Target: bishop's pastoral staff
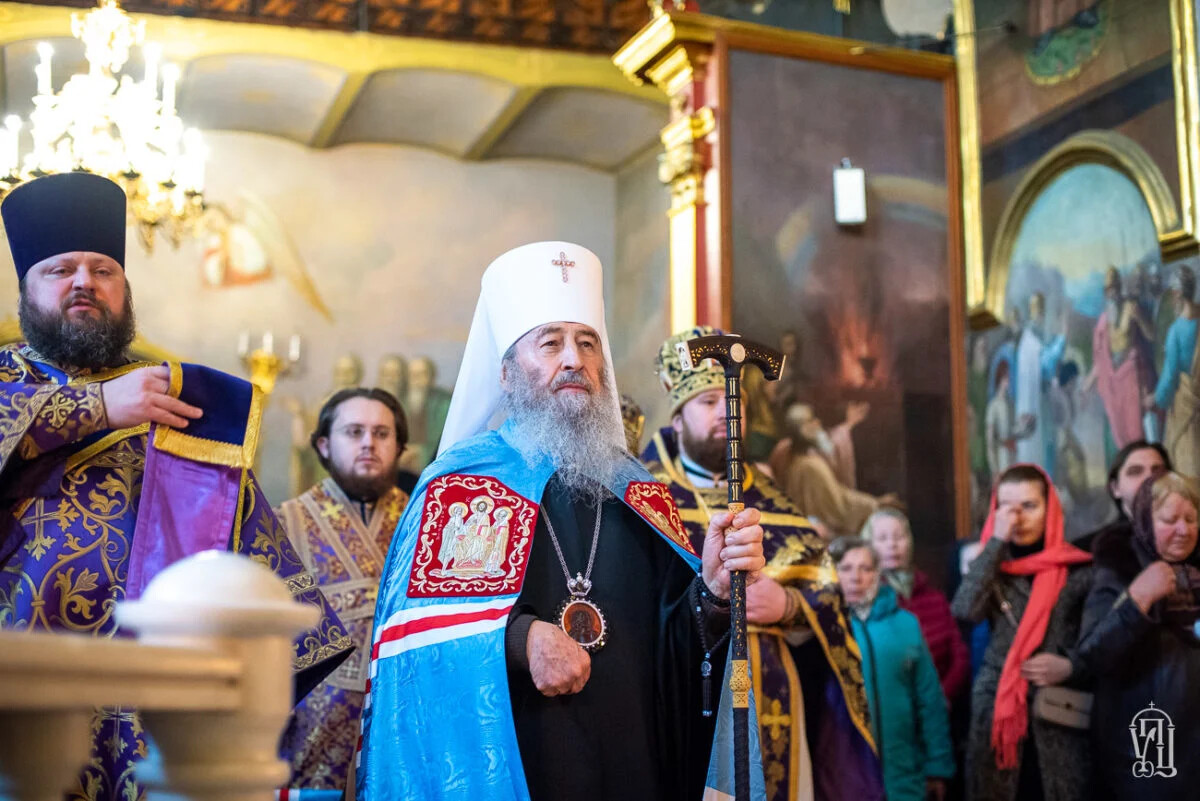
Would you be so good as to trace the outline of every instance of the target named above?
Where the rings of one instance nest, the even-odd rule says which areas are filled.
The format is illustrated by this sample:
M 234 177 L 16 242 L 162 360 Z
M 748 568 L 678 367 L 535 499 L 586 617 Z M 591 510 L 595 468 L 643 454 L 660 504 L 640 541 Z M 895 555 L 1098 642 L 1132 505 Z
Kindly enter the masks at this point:
M 758 511 L 715 515 L 696 554 L 667 488 L 656 481 L 627 451 L 604 319 L 601 264 L 592 252 L 570 243 L 541 241 L 499 256 L 486 271 L 437 460 L 423 474 L 389 552 L 376 611 L 370 680 L 357 778 L 357 797 L 380 801 L 508 801 L 699 800 L 707 788 L 732 797 L 732 762 L 725 745 L 732 715 L 727 692 L 716 718 L 704 718 L 702 665 L 729 628 L 728 596 L 730 570 L 758 571 L 764 564 Z M 500 409 L 508 415 L 499 430 L 486 430 Z M 755 798 L 762 798 L 762 775 L 751 773 Z M 751 722 L 753 765 L 758 767 L 756 726 Z
M 0 626 L 11 630 L 72 632 L 107 637 L 117 632 L 113 612 L 119 600 L 136 598 L 158 571 L 176 560 L 205 549 L 231 549 L 269 566 L 287 583 L 295 597 L 322 610 L 319 626 L 299 636 L 292 647 L 297 696 L 302 696 L 347 656 L 353 644 L 286 538 L 250 469 L 261 408 L 255 389 L 245 381 L 198 365 L 138 363 L 126 354 L 134 336 L 134 311 L 125 269 L 126 196 L 114 182 L 85 172 L 40 177 L 11 191 L 0 207 L 19 282 L 19 318 L 24 341 L 0 349 Z M 91 759 L 67 797 L 97 801 L 144 798 L 134 775 L 134 763 L 147 755 L 148 743 L 136 711 L 125 707 L 95 711 Z

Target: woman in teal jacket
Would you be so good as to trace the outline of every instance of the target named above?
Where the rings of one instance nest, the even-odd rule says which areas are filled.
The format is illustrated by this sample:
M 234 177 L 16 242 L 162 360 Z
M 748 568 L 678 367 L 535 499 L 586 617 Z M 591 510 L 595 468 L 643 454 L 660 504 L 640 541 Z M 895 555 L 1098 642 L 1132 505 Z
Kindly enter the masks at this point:
M 954 776 L 955 766 L 950 738 L 947 707 L 936 669 L 915 616 L 899 607 L 894 590 L 879 582 L 879 557 L 868 543 L 858 538 L 840 538 L 830 546 L 844 595 L 854 612 L 851 618 L 854 637 L 860 648 L 872 728 L 881 761 L 888 801 L 924 801 L 928 796 L 941 801 L 945 793 L 945 780 Z

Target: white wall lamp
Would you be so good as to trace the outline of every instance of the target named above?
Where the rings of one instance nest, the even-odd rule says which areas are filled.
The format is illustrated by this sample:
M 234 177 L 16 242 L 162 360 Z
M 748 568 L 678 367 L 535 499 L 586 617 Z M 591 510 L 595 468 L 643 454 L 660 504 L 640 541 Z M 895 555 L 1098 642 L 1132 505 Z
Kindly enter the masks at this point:
M 842 158 L 840 166 L 833 169 L 833 186 L 835 222 L 840 225 L 862 225 L 866 220 L 865 171 L 860 167 L 853 167 L 849 158 Z

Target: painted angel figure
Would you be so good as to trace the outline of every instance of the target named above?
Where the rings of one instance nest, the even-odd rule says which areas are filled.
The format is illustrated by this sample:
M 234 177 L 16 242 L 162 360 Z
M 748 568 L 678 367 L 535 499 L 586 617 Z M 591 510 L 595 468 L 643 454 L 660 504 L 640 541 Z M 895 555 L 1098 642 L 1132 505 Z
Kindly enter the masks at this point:
M 205 244 L 201 264 L 203 280 L 211 287 L 226 287 L 248 284 L 271 279 L 278 273 L 297 291 L 304 300 L 331 323 L 333 317 L 313 281 L 295 244 L 282 221 L 262 199 L 251 193 L 242 190 L 231 205 L 210 201 L 199 224 L 199 234 Z

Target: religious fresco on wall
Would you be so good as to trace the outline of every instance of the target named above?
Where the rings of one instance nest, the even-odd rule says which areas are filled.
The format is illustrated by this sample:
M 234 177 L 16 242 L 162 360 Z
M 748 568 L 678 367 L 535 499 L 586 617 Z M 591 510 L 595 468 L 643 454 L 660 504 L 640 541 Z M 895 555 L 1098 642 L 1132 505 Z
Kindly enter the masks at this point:
M 982 517 L 992 480 L 1013 462 L 1036 462 L 1049 472 L 1062 495 L 1069 537 L 1088 532 L 1112 517 L 1113 507 L 1106 491 L 1107 466 L 1118 449 L 1136 438 L 1164 442 L 1173 456 L 1196 451 L 1186 416 L 1173 412 L 1177 394 L 1190 392 L 1191 355 L 1166 346 L 1182 307 L 1180 289 L 1194 293 L 1192 266 L 1162 264 L 1156 231 L 1148 207 L 1136 184 L 1118 170 L 1099 164 L 1082 164 L 1062 171 L 1043 188 L 1019 223 L 1004 290 L 1004 325 L 972 336 L 968 360 L 972 474 L 978 488 L 975 516 Z
M 1175 116 L 1176 107 L 1172 66 L 1172 0 L 955 0 L 973 3 L 982 177 L 981 207 L 987 253 L 999 219 L 1025 173 L 1044 155 L 1078 132 L 1091 129 L 1116 131 L 1132 140 L 1148 155 L 1166 179 L 1176 204 L 1180 194 L 1179 160 Z
M 954 542 L 955 518 L 951 364 L 958 349 L 953 345 L 943 87 L 940 81 L 871 72 L 828 64 L 734 50 L 730 57 L 733 284 L 732 329 L 745 336 L 779 345 L 789 357 L 782 382 L 756 389 L 753 376 L 747 377 L 748 443 L 751 459 L 767 460 L 786 486 L 795 468 L 816 467 L 797 444 L 808 439 L 831 469 L 810 471 L 862 495 L 842 495 L 860 502 L 858 514 L 821 510 L 817 498 L 805 503 L 808 515 L 834 514 L 833 533 L 855 533 L 865 510 L 880 500 L 901 503 L 909 511 L 924 567 L 942 575 L 940 551 Z M 844 156 L 867 172 L 867 223 L 849 228 L 838 227 L 833 218 L 832 171 Z M 813 109 L 836 109 L 837 113 L 813 114 Z
M 229 203 L 213 200 L 206 201 L 204 214 L 199 222 L 197 236 L 203 243 L 200 268 L 204 285 L 214 288 L 231 287 L 282 278 L 314 309 L 330 322 L 334 320 L 329 309 L 286 227 L 267 202 L 256 194 L 243 189 Z

